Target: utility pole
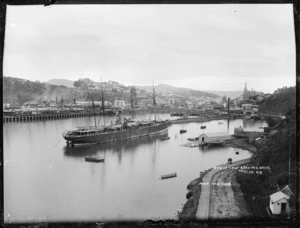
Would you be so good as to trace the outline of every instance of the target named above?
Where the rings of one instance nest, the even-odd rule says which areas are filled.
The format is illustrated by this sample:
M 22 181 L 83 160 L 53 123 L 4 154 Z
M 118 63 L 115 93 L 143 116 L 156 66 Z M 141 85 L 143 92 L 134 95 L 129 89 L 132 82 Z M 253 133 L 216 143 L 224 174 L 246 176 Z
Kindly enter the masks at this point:
M 229 133 L 229 129 L 230 115 L 230 99 L 228 96 L 228 102 L 227 107 L 228 105 L 227 110 L 228 108 L 228 115 L 227 126 L 227 130 Z
M 156 105 L 155 96 L 154 83 L 154 79 L 153 82 L 153 103 L 155 114 L 155 123 L 156 121 Z
M 104 114 L 105 116 L 104 110 L 105 112 L 104 101 L 104 96 L 103 89 L 102 76 L 101 78 L 101 89 L 102 93 L 101 91 L 102 95 L 102 103 L 101 101 L 102 109 L 103 116 L 104 126 L 105 124 L 105 119 Z
M 92 101 L 93 113 L 95 125 L 95 128 L 97 128 L 96 118 L 95 111 L 94 99 L 92 97 Z

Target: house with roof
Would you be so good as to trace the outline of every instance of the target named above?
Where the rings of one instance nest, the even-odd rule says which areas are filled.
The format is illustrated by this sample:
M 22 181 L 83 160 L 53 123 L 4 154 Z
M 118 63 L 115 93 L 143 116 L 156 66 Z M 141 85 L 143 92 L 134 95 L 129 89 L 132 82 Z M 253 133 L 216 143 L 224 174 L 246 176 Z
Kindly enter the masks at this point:
M 289 213 L 290 212 L 289 201 L 290 197 L 281 191 L 277 191 L 279 192 L 274 193 L 271 195 L 270 196 L 270 202 L 269 207 L 272 213 L 272 214 L 277 215 L 284 215 Z
M 288 196 L 291 197 L 292 194 L 293 196 L 293 193 L 287 184 L 285 187 L 281 189 L 281 193 L 282 192 Z
M 226 141 L 231 140 L 231 135 L 227 132 L 210 132 L 206 133 L 206 132 L 199 135 L 199 143 L 203 144 L 204 143 L 221 143 Z

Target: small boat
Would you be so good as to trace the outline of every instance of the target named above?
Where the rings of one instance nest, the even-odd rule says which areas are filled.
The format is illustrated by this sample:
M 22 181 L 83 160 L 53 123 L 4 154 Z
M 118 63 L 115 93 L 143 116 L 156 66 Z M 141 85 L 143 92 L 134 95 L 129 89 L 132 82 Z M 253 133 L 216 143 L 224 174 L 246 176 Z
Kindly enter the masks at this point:
M 212 142 L 207 142 L 207 145 L 213 145 L 218 146 L 223 144 L 223 141 L 210 141 Z
M 171 111 L 170 116 L 184 116 L 184 113 L 172 112 Z
M 180 146 L 183 146 L 191 148 L 195 147 L 199 147 L 200 143 L 199 145 L 199 142 L 187 142 L 187 143 Z
M 195 137 L 197 138 L 189 138 L 186 140 L 191 141 L 199 141 L 199 137 Z
M 164 140 L 167 140 L 171 138 L 169 137 L 164 137 L 166 138 L 161 138 L 162 142 Z
M 251 119 L 257 120 L 261 119 L 261 117 L 257 115 L 253 114 L 252 116 L 251 114 Z
M 103 158 L 89 157 L 85 157 L 85 161 L 90 162 L 104 162 L 104 159 Z
M 170 174 L 163 175 L 162 174 L 161 179 L 165 179 L 177 177 L 177 173 L 172 173 Z
M 238 150 L 237 152 L 236 150 L 236 154 L 239 154 Z
M 201 129 L 206 129 L 206 126 L 201 126 Z
M 185 133 L 188 131 L 184 129 L 181 129 L 180 132 L 180 134 Z

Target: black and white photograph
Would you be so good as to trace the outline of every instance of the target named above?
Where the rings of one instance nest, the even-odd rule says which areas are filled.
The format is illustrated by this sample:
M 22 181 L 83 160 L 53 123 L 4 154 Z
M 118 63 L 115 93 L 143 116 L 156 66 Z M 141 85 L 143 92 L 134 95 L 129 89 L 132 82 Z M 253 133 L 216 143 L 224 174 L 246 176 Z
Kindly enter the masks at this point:
M 101 227 L 110 222 L 181 221 L 257 220 L 274 221 L 294 221 L 297 217 L 298 178 L 296 141 L 296 59 L 296 35 L 294 16 L 295 4 L 85 4 L 11 5 L 7 4 L 5 10 L 5 24 L 3 28 L 3 73 L 2 82 L 3 116 L 3 215 L 5 224 L 75 223 L 95 222 Z

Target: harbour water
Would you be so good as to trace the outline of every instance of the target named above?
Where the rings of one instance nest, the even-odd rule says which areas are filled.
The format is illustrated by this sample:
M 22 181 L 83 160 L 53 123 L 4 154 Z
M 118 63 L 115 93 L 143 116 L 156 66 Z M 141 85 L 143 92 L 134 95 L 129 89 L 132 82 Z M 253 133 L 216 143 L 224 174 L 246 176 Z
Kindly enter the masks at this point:
M 191 148 L 180 146 L 187 142 L 187 138 L 193 138 L 204 132 L 221 132 L 229 130 L 232 135 L 235 127 L 243 127 L 247 130 L 259 130 L 267 124 L 263 121 L 243 120 L 231 120 L 228 128 L 227 120 L 202 123 L 207 129 L 200 129 L 201 123 L 175 124 L 169 127 L 168 134 L 169 140 L 162 141 L 159 139 L 167 135 L 154 136 L 100 145 L 90 145 L 78 146 L 68 148 L 62 136 L 64 130 L 75 128 L 76 126 L 93 125 L 94 117 L 81 118 L 47 121 L 41 122 L 7 123 L 3 125 L 4 137 L 3 141 L 4 153 L 4 218 L 6 222 L 71 221 L 143 220 L 150 219 L 176 219 L 177 212 L 181 210 L 186 200 L 185 196 L 187 192 L 186 187 L 191 180 L 199 176 L 200 172 L 220 164 L 226 163 L 230 156 L 234 161 L 252 156 L 249 151 L 227 147 L 219 147 Z M 89 155 L 105 158 L 105 163 L 93 163 L 85 162 L 85 156 Z M 177 178 L 161 180 L 161 175 L 167 174 L 177 172 Z M 100 123 L 110 123 L 115 117 L 107 117 L 101 119 Z M 150 115 L 141 114 L 134 117 L 138 119 L 149 119 Z M 161 114 L 160 119 L 170 119 L 169 114 Z M 180 129 L 186 129 L 187 133 L 179 134 Z M 240 151 L 239 156 L 234 152 Z

